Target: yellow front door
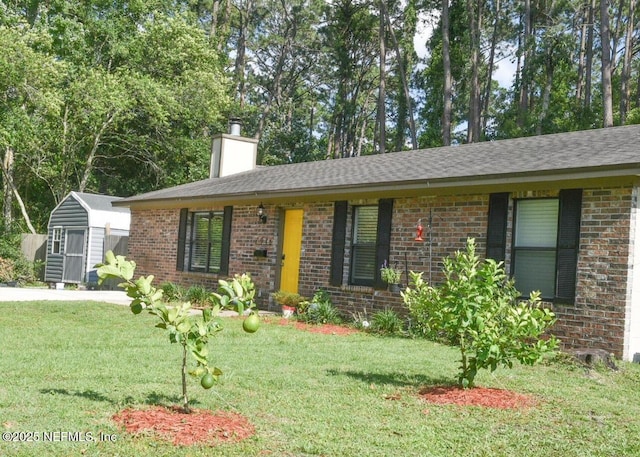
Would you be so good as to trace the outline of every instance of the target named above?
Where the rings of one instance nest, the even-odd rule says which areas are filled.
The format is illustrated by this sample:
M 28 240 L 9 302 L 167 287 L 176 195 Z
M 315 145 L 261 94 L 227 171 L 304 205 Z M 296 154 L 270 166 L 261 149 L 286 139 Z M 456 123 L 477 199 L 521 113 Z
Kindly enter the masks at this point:
M 303 209 L 290 209 L 285 211 L 284 222 L 280 286 L 281 290 L 294 293 L 298 293 L 298 284 L 303 224 Z

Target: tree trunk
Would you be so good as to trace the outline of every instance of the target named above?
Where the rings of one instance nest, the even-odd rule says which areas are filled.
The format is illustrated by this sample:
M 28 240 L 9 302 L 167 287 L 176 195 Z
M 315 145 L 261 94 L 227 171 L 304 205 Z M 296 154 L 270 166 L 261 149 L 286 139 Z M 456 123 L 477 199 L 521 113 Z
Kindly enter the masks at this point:
M 410 93 L 408 80 L 405 67 L 406 58 L 402 55 L 398 41 L 392 26 L 391 27 L 390 19 L 385 7 L 386 24 L 393 42 L 398 61 L 398 69 L 403 89 L 406 108 L 408 114 L 411 139 L 413 150 L 418 148 L 415 122 L 413 110 L 413 105 Z M 398 150 L 402 149 L 403 144 L 396 144 Z M 403 134 L 398 136 L 403 137 Z
M 378 152 L 383 155 L 386 151 L 386 111 L 385 107 L 386 91 L 386 58 L 385 27 L 385 11 L 384 0 L 380 0 L 379 5 L 379 80 L 378 103 L 377 117 L 378 137 Z
M 3 183 L 9 187 L 10 194 L 12 192 L 19 206 L 24 219 L 29 231 L 33 234 L 37 233 L 31 222 L 25 205 L 13 180 L 13 151 L 9 146 L 5 150 L 5 157 L 1 163 L 0 161 L 0 166 L 3 177 Z M 11 158 L 11 164 L 9 168 L 9 162 L 5 159 L 10 156 Z
M 471 70 L 470 93 L 467 138 L 467 143 L 472 143 L 480 141 L 480 94 L 479 81 L 480 37 L 481 20 L 482 14 L 481 4 L 471 0 L 467 0 L 467 7 L 469 18 L 471 41 Z M 474 9 L 477 3 L 478 10 Z
M 187 349 L 186 342 L 183 342 L 183 353 L 181 374 L 182 380 L 183 409 L 187 413 L 191 412 L 189 405 L 188 397 L 187 392 Z
M 11 183 L 13 179 L 14 159 L 14 153 L 12 147 L 6 146 L 4 157 L 2 162 L 3 180 L 3 217 L 5 229 L 10 230 L 13 222 L 12 212 L 13 200 L 13 193 Z
M 530 52 L 531 30 L 531 7 L 530 0 L 524 0 L 523 27 L 522 50 L 522 64 L 520 74 L 519 108 L 517 120 L 517 125 L 522 129 L 525 125 L 525 120 L 527 116 L 529 103 L 529 67 L 531 64 L 529 61 Z
M 546 74 L 546 79 L 542 97 L 542 102 L 536 127 L 536 135 L 540 135 L 543 133 L 542 128 L 543 121 L 546 119 L 550 103 L 550 98 L 553 80 L 554 66 L 553 54 L 554 46 L 551 46 L 546 57 L 546 62 L 545 66 Z
M 627 114 L 630 109 L 631 85 L 630 86 L 631 76 L 631 64 L 633 49 L 633 38 L 635 17 L 634 17 L 636 0 L 631 0 L 630 5 L 628 20 L 626 31 L 623 65 L 621 75 L 620 117 L 622 126 L 626 123 Z
M 242 111 L 244 107 L 246 95 L 246 80 L 245 76 L 246 62 L 246 53 L 248 29 L 253 8 L 253 0 L 247 0 L 244 9 L 239 9 L 239 19 L 240 23 L 239 28 L 239 33 L 236 52 L 235 69 L 237 84 L 237 97 L 239 108 Z
M 588 28 L 587 39 L 586 56 L 585 79 L 584 109 L 588 110 L 591 108 L 592 82 L 593 55 L 594 33 L 594 21 L 596 0 L 591 0 L 588 10 Z
M 452 79 L 450 53 L 450 35 L 449 12 L 448 0 L 442 0 L 442 43 L 444 80 L 443 95 L 443 114 L 442 121 L 443 145 L 447 146 L 451 145 L 452 104 Z
M 495 54 L 498 38 L 498 33 L 501 10 L 501 5 L 500 0 L 496 0 L 494 24 L 493 28 L 490 48 L 486 82 L 484 95 L 483 98 L 483 105 L 481 114 L 482 124 L 482 130 L 486 131 L 488 121 L 490 100 L 491 100 L 492 86 L 492 77 L 495 60 Z
M 603 99 L 603 127 L 612 127 L 613 125 L 612 78 L 611 54 L 610 39 L 609 17 L 608 8 L 608 0 L 600 0 L 600 33 L 602 45 L 601 62 L 602 85 Z
M 115 119 L 116 113 L 111 113 L 105 121 L 98 132 L 94 135 L 93 142 L 89 155 L 85 161 L 85 165 L 82 178 L 79 184 L 78 190 L 81 192 L 85 191 L 94 168 L 94 161 L 103 136 L 107 128 L 113 121 Z
M 213 0 L 211 7 L 211 18 L 209 34 L 210 39 L 215 39 L 216 37 L 218 21 L 218 16 L 220 5 L 220 0 Z
M 588 14 L 589 8 L 585 5 L 583 5 L 582 12 L 582 21 L 580 29 L 580 49 L 578 63 L 578 79 L 576 89 L 576 101 L 578 105 L 582 102 L 582 98 L 584 94 L 585 76 L 585 64 L 587 40 Z

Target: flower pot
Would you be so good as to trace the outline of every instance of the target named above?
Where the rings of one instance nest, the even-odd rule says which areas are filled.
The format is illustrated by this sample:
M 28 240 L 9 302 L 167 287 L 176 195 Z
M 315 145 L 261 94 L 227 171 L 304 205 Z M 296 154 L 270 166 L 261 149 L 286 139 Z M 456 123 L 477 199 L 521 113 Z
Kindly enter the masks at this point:
M 393 284 L 388 284 L 388 290 L 393 293 L 399 293 L 401 290 L 401 285 L 399 284 L 395 284 L 395 283 Z
M 282 311 L 283 317 L 287 319 L 293 316 L 294 313 L 296 309 L 297 308 L 285 305 L 282 305 Z

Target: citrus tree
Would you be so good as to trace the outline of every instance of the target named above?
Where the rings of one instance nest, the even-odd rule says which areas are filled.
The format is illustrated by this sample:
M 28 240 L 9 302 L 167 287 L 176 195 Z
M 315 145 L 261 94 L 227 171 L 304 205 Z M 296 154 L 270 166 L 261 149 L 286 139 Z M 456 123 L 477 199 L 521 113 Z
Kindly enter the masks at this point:
M 203 309 L 201 313 L 195 313 L 188 301 L 175 306 L 167 306 L 163 301 L 163 291 L 153 286 L 153 275 L 139 277 L 134 279 L 136 264 L 120 255 L 116 256 L 112 251 L 107 251 L 104 263 L 96 265 L 100 284 L 108 278 L 115 278 L 122 281 L 119 285 L 132 300 L 130 304 L 131 311 L 136 314 L 146 311 L 158 318 L 157 327 L 168 331 L 170 342 L 182 345 L 182 385 L 183 407 L 186 412 L 190 411 L 187 390 L 187 373 L 199 378 L 202 388 L 210 389 L 222 374 L 221 370 L 210 363 L 209 338 L 223 329 L 220 322 L 215 318 L 222 309 L 232 309 L 242 316 L 246 310 L 251 310 L 243 323 L 243 329 L 250 333 L 257 331 L 259 326 L 259 317 L 254 308 L 255 285 L 248 274 L 238 275 L 229 280 L 219 280 L 219 291 L 212 294 L 214 305 Z M 195 367 L 188 371 L 189 354 L 195 362 Z
M 443 263 L 444 283 L 435 288 L 423 281 L 421 273 L 410 273 L 412 284 L 402 295 L 417 328 L 424 336 L 459 347 L 461 356 L 458 382 L 461 387 L 473 387 L 475 377 L 479 369 L 489 369 L 493 371 L 500 365 L 511 368 L 514 360 L 531 365 L 538 361 L 547 353 L 557 349 L 557 341 L 553 336 L 543 339 L 543 334 L 555 323 L 555 316 L 551 311 L 540 306 L 541 299 L 538 291 L 532 292 L 528 300 L 521 300 L 513 279 L 508 279 L 502 264 L 490 259 L 481 261 L 475 251 L 475 240 L 469 237 L 465 251 L 457 251 L 453 257 L 446 258 Z

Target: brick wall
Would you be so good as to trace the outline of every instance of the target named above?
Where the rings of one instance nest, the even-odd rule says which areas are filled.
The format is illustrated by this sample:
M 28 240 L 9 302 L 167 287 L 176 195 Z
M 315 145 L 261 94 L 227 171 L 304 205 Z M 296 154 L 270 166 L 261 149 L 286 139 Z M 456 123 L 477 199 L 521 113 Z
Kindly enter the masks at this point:
M 576 305 L 552 305 L 559 318 L 553 332 L 568 346 L 600 347 L 622 355 L 627 294 L 630 216 L 632 201 L 630 188 L 584 190 L 581 237 L 578 265 Z M 399 198 L 394 201 L 390 262 L 402 270 L 423 272 L 424 278 L 434 283 L 441 281 L 442 259 L 465 247 L 467 236 L 476 238 L 478 253 L 484 256 L 489 196 L 485 194 L 431 197 Z M 299 285 L 300 294 L 311 297 L 320 287 L 328 291 L 334 303 L 346 314 L 371 314 L 389 307 L 402 313 L 406 312 L 400 296 L 387 291 L 348 285 L 348 251 L 345 260 L 343 287 L 329 286 L 333 221 L 333 202 L 292 206 L 304 209 L 303 233 Z M 269 293 L 277 289 L 279 271 L 278 232 L 281 226 L 284 207 L 268 205 L 264 209 L 268 219 L 266 224 L 259 223 L 255 206 L 234 207 L 230 261 L 230 274 L 250 272 L 259 291 L 258 304 L 263 308 L 276 309 L 269 301 Z M 187 286 L 195 283 L 216 287 L 217 275 L 176 271 L 177 234 L 180 210 L 132 210 L 130 255 L 138 264 L 138 274 L 156 274 L 158 283 L 172 281 Z M 557 197 L 557 190 L 517 193 L 511 198 Z M 508 226 L 507 249 L 507 272 L 509 268 L 513 205 L 511 205 Z M 418 220 L 424 227 L 423 242 L 414 241 Z M 267 249 L 267 258 L 253 256 L 256 249 Z M 346 245 L 349 250 L 351 228 L 349 216 Z M 350 205 L 377 203 L 378 201 L 350 201 Z M 219 210 L 223 208 L 189 208 Z M 402 282 L 406 284 L 407 280 L 403 272 Z
M 407 284 L 406 271 L 422 272 L 426 279 L 439 280 L 442 259 L 459 249 L 463 249 L 469 236 L 477 238 L 479 252 L 484 253 L 488 206 L 488 194 L 444 197 L 426 197 L 406 199 L 396 199 L 394 203 L 390 258 L 389 263 L 403 271 L 402 282 Z M 333 203 L 304 206 L 305 214 L 300 286 L 300 294 L 311 296 L 315 290 L 322 288 L 328 291 L 333 301 L 347 316 L 365 313 L 370 316 L 377 311 L 390 308 L 402 313 L 406 313 L 401 297 L 388 291 L 359 286 L 348 286 L 349 262 L 349 247 L 351 240 L 351 218 L 348 217 L 345 261 L 342 287 L 329 286 L 329 270 L 331 258 L 331 240 L 333 224 Z M 349 215 L 353 206 L 359 205 L 376 204 L 377 200 L 349 201 Z M 422 243 L 415 241 L 417 226 L 419 219 L 424 228 Z M 431 239 L 431 249 L 429 224 L 430 218 L 432 222 Z
M 554 310 L 559 318 L 553 332 L 561 336 L 563 343 L 570 347 L 601 347 L 613 352 L 621 358 L 624 341 L 625 314 L 627 295 L 627 281 L 631 278 L 628 262 L 631 247 L 629 240 L 632 194 L 632 188 L 618 189 L 585 189 L 583 193 L 581 239 L 578 262 L 577 291 L 575 305 L 554 304 Z

